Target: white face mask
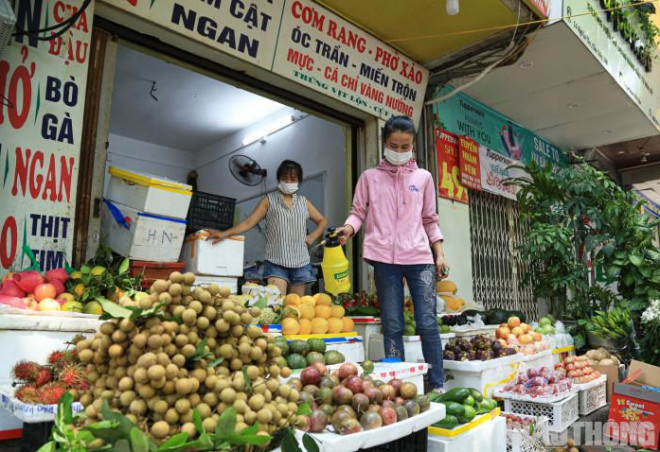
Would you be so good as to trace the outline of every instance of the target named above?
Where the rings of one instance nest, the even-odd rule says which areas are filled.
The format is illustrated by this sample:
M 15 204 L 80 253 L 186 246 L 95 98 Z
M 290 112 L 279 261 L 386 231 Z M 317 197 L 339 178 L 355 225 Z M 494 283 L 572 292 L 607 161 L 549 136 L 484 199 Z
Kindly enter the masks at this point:
M 395 166 L 401 166 L 405 164 L 412 159 L 413 153 L 412 149 L 408 151 L 404 152 L 397 152 L 389 148 L 385 147 L 384 152 L 384 156 L 387 161 L 391 164 Z
M 299 183 L 291 183 L 279 182 L 278 187 L 278 188 L 282 193 L 287 194 L 292 194 L 298 191 L 299 187 Z

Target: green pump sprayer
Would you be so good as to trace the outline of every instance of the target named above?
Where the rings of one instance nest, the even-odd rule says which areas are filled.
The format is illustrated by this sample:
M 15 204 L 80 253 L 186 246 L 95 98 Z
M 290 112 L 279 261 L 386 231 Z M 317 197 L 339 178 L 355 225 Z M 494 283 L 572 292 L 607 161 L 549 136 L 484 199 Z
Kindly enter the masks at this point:
M 325 248 L 323 258 L 321 265 L 324 279 L 325 290 L 335 296 L 344 293 L 349 293 L 351 286 L 349 271 L 349 262 L 344 253 L 339 241 L 339 237 L 334 228 L 329 228 L 324 241 Z

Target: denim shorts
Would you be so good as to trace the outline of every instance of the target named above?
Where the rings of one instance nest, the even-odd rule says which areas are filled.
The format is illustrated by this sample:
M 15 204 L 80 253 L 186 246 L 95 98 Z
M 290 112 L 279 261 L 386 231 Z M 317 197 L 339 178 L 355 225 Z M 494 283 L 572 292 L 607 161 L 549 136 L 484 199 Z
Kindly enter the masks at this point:
M 289 268 L 275 264 L 269 261 L 265 261 L 263 271 L 264 278 L 274 277 L 285 280 L 289 285 L 299 285 L 311 283 L 317 280 L 316 273 L 310 263 L 300 268 Z

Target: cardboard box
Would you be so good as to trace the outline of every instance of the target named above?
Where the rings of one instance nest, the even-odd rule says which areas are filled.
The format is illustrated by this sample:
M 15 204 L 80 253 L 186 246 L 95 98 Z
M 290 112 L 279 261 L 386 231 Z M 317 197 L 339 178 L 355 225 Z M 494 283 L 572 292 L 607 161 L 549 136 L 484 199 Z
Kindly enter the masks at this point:
M 613 365 L 593 365 L 592 368 L 602 374 L 607 376 L 606 391 L 606 398 L 607 402 L 610 402 L 613 390 L 614 384 L 619 382 L 619 366 Z
M 660 367 L 654 366 L 636 361 L 632 361 L 630 367 L 628 375 L 632 375 L 639 370 L 641 374 L 630 384 L 615 383 L 613 390 L 608 421 L 606 425 L 606 435 L 625 443 L 657 451 L 660 446 L 660 390 Z

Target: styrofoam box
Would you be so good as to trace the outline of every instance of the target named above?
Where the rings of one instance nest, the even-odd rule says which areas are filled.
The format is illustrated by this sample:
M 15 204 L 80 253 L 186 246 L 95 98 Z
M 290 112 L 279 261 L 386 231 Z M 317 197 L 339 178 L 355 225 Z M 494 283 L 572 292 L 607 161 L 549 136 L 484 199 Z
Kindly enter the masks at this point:
M 452 438 L 433 435 L 429 435 L 428 444 L 428 452 L 450 452 L 463 451 L 506 452 L 507 448 L 506 425 L 506 420 L 499 416 L 494 419 L 465 432 L 465 433 Z
M 192 186 L 153 175 L 110 166 L 108 170 L 110 177 L 109 185 L 107 190 L 106 197 L 115 201 L 143 212 L 182 219 L 186 219 L 192 195 Z
M 15 390 L 10 386 L 0 387 L 0 406 L 10 413 L 18 419 L 26 423 L 52 422 L 57 412 L 58 404 L 45 405 L 24 403 L 13 396 Z M 71 407 L 74 414 L 82 411 L 84 406 L 79 402 L 74 402 Z
M 161 262 L 174 262 L 179 260 L 182 245 L 185 237 L 186 221 L 179 219 L 148 214 L 118 203 L 112 202 L 116 208 L 120 210 L 122 216 L 127 219 L 128 228 L 117 222 L 104 202 L 102 221 L 102 238 L 100 242 L 104 243 L 117 253 L 130 259 Z
M 204 275 L 240 277 L 243 276 L 245 239 L 243 236 L 238 236 L 232 237 L 215 244 L 207 240 L 209 233 L 203 230 L 190 235 L 186 237 L 182 253 L 182 260 L 184 261 L 186 271 Z
M 418 431 L 422 430 L 444 418 L 446 414 L 444 404 L 432 403 L 430 409 L 417 415 L 397 423 L 348 435 L 340 435 L 334 432 L 322 433 L 308 433 L 316 441 L 320 452 L 353 452 L 357 450 L 370 448 L 395 441 Z M 296 430 L 297 439 L 301 445 L 304 432 Z
M 345 358 L 345 362 L 359 363 L 365 361 L 365 352 L 362 337 L 356 336 L 358 337 L 343 338 L 340 340 L 326 340 L 326 351 L 334 350 L 343 354 Z
M 404 362 L 396 363 L 385 363 L 379 362 L 375 363 L 374 370 L 371 375 L 375 379 L 379 379 L 386 382 L 392 379 L 396 378 L 405 382 L 409 382 L 416 385 L 419 394 L 424 394 L 424 375 L 426 375 L 429 369 L 429 365 L 425 363 Z
M 238 278 L 226 277 L 203 275 L 199 275 L 195 274 L 195 282 L 193 286 L 205 286 L 213 284 L 216 284 L 221 287 L 228 287 L 231 291 L 232 294 L 236 294 L 238 289 Z
M 419 336 L 404 336 L 404 348 L 405 360 L 408 362 L 425 362 L 422 351 L 421 340 Z M 383 359 L 385 357 L 384 348 L 384 338 L 383 334 L 377 333 L 372 333 L 367 339 L 368 343 L 367 347 L 368 353 L 367 355 L 369 359 L 375 361 Z M 448 340 L 456 336 L 452 333 L 442 334 L 440 336 L 443 345 Z
M 374 334 L 381 334 L 381 322 L 379 317 L 365 316 L 354 316 L 350 317 L 354 322 L 354 330 L 364 339 L 365 351 L 366 356 L 370 356 L 369 348 L 370 344 L 369 338 Z
M 552 369 L 554 368 L 554 360 L 552 354 L 552 350 L 545 350 L 540 352 L 533 355 L 523 355 L 521 359 L 520 371 L 525 371 L 531 368 L 536 368 L 546 367 Z
M 478 389 L 486 396 L 492 396 L 493 389 L 514 379 L 518 372 L 520 366 L 522 355 L 517 354 L 509 356 L 485 361 L 456 361 L 444 360 L 443 364 L 446 381 L 444 388 L 449 389 L 460 387 L 466 387 Z

